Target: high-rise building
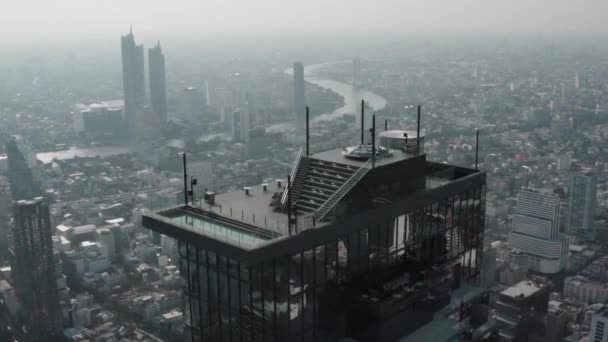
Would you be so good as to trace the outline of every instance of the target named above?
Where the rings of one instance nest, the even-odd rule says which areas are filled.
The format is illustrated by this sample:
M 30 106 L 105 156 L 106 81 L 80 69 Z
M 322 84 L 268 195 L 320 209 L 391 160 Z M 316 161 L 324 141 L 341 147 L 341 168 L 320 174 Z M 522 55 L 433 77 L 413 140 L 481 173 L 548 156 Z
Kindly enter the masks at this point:
M 157 45 L 149 50 L 149 55 L 148 59 L 149 63 L 149 67 L 150 99 L 152 110 L 158 115 L 161 122 L 165 122 L 167 118 L 166 80 L 165 63 L 164 55 L 161 49 L 160 42 L 158 42 Z
M 132 30 L 126 35 L 121 37 L 123 82 L 124 100 L 124 112 L 127 129 L 132 138 L 133 137 L 138 119 L 138 115 L 140 111 L 145 105 L 145 78 L 144 55 L 144 50 L 143 45 L 137 45 Z
M 558 195 L 545 190 L 524 189 L 519 192 L 517 201 L 516 212 L 512 221 L 512 229 L 509 234 L 508 241 L 509 245 L 518 255 L 517 262 L 519 266 L 524 266 L 531 270 L 547 274 L 557 273 L 564 269 L 567 263 L 569 240 L 559 233 L 560 211 L 560 201 Z
M 187 284 L 184 314 L 189 340 L 204 341 L 287 341 L 293 339 L 304 341 L 332 341 L 347 337 L 362 341 L 395 341 L 426 326 L 440 309 L 461 301 L 453 292 L 466 290 L 460 284 L 479 284 L 483 254 L 482 244 L 485 219 L 485 172 L 427 161 L 424 154 L 415 155 L 392 149 L 385 150 L 381 155 L 348 154 L 341 148 L 305 156 L 301 155 L 295 160 L 290 184 L 284 179 L 222 194 L 208 194 L 203 205 L 185 206 L 143 215 L 142 225 L 178 240 L 181 273 Z
M 294 84 L 294 109 L 295 117 L 296 139 L 299 141 L 305 141 L 306 104 L 307 105 L 305 89 L 304 70 L 304 65 L 300 62 L 295 62 L 293 66 Z
M 191 86 L 187 87 L 183 90 L 181 102 L 181 111 L 185 120 L 197 123 L 200 123 L 203 119 L 203 115 L 204 99 L 203 95 L 199 89 L 195 87 Z
M 52 229 L 48 204 L 40 196 L 32 200 L 20 200 L 14 204 L 14 214 L 13 246 L 11 250 L 13 278 L 18 298 L 22 308 L 22 317 L 27 334 L 31 341 L 58 341 L 63 334 L 62 319 L 57 288 L 56 265 L 53 252 Z
M 569 188 L 568 228 L 568 232 L 573 235 L 577 235 L 589 239 L 595 238 L 594 218 L 596 207 L 597 177 L 594 173 L 577 173 L 572 176 Z
M 245 110 L 238 108 L 232 112 L 231 129 L 231 133 L 234 141 L 239 142 L 247 142 L 249 137 L 249 132 L 251 128 L 250 123 L 250 117 L 249 113 Z
M 528 281 L 523 281 L 511 287 L 510 287 L 498 294 L 498 297 L 495 303 L 496 317 L 498 332 L 498 341 L 502 342 L 515 341 L 525 341 L 536 340 L 540 341 L 545 336 L 544 328 L 549 299 L 549 288 L 545 285 L 538 284 Z
M 26 144 L 17 137 L 12 139 L 7 143 L 6 148 L 8 167 L 8 175 L 12 199 L 15 200 L 30 199 L 41 195 L 42 193 L 39 174 L 37 176 L 37 161 L 36 156 Z
M 592 318 L 591 329 L 589 335 L 589 341 L 598 342 L 608 342 L 608 308 L 604 307 L 597 312 L 592 314 Z
M 264 127 L 257 127 L 253 128 L 249 131 L 249 140 L 247 144 L 247 157 L 251 159 L 257 159 L 266 157 L 268 153 L 268 147 L 271 142 L 271 140 Z

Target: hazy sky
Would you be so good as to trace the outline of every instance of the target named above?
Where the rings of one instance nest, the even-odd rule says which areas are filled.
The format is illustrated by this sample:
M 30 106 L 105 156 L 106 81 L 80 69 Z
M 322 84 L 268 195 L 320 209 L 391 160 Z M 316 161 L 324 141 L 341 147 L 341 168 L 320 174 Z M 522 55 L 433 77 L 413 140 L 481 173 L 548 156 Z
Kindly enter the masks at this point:
M 514 32 L 531 31 L 544 33 L 569 32 L 608 32 L 605 18 L 608 12 L 608 0 L 161 0 L 0 0 L 0 37 L 34 36 L 45 37 L 59 33 L 75 35 L 86 34 L 117 34 L 125 32 L 132 23 L 137 32 L 181 32 L 190 30 L 201 33 L 271 31 L 308 31 L 315 32 L 329 30 L 337 32 L 358 30 L 415 32 L 428 31 L 483 31 Z

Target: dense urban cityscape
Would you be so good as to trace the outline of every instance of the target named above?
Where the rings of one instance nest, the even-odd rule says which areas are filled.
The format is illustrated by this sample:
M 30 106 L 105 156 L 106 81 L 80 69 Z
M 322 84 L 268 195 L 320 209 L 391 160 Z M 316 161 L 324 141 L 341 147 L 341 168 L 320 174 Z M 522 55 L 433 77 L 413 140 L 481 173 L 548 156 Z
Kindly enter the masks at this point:
M 394 37 L 361 43 L 352 38 L 334 44 L 321 39 L 296 42 L 225 47 L 213 57 L 205 55 L 222 45 L 197 46 L 195 41 L 161 41 L 132 27 L 101 46 L 67 44 L 47 53 L 43 47 L 0 58 L 0 286 L 0 341 L 371 341 L 608 341 L 608 163 L 608 48 L 595 39 L 493 36 L 409 39 Z

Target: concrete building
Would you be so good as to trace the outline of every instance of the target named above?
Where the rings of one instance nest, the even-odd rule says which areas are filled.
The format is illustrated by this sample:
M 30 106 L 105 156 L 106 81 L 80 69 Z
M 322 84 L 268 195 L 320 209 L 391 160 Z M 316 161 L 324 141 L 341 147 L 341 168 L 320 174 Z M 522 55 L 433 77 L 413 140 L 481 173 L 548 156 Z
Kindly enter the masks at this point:
M 509 233 L 508 240 L 509 245 L 519 256 L 516 260 L 512 258 L 512 262 L 516 262 L 520 266 L 524 266 L 531 270 L 547 274 L 557 273 L 564 269 L 567 264 L 569 240 L 559 233 L 560 211 L 559 196 L 546 190 L 528 189 L 520 190 L 517 201 L 516 212 L 512 221 L 512 229 Z
M 589 335 L 589 341 L 596 342 L 608 342 L 608 308 L 605 307 L 600 310 L 592 315 L 592 319 L 591 328 Z
M 544 341 L 549 342 L 561 342 L 565 334 L 566 329 L 566 325 L 569 320 L 568 313 L 567 311 L 561 308 L 550 305 L 548 309 L 547 315 L 547 319 L 546 334 Z
M 604 303 L 608 298 L 608 284 L 599 281 L 595 281 L 582 276 L 572 276 L 566 278 L 564 282 L 564 296 L 567 297 L 572 298 L 580 302 L 592 304 L 597 303 Z
M 77 104 L 75 113 L 72 118 L 75 132 L 82 134 L 91 139 L 115 138 L 124 136 L 126 132 L 122 129 L 124 125 L 124 100 L 111 100 L 109 101 L 103 101 L 99 103 L 83 104 Z
M 569 198 L 568 219 L 568 230 L 569 234 L 578 236 L 587 239 L 595 239 L 594 218 L 597 204 L 597 175 L 590 173 L 577 173 L 572 176 L 570 183 L 568 194 Z
M 530 281 L 523 281 L 499 293 L 498 298 L 495 304 L 497 326 L 499 335 L 498 339 L 500 342 L 513 341 L 522 341 L 533 340 L 532 337 L 541 338 L 544 336 L 544 322 L 548 307 L 549 295 L 549 290 L 545 285 L 537 284 Z
M 104 245 L 107 251 L 108 257 L 111 262 L 116 261 L 117 254 L 116 251 L 116 246 L 115 235 L 112 230 L 115 229 L 119 229 L 119 227 L 111 226 L 107 227 L 103 227 L 96 230 L 96 237 L 99 242 Z

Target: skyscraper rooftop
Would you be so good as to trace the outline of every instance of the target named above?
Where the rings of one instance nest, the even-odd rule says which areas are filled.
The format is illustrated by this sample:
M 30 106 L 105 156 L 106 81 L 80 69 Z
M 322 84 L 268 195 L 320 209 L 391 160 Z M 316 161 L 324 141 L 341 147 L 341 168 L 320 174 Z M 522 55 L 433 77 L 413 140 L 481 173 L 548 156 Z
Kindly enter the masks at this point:
M 428 161 L 417 145 L 415 149 L 387 149 L 381 154 L 350 156 L 351 149 L 336 149 L 310 154 L 299 152 L 288 179 L 276 179 L 222 194 L 207 192 L 201 201 L 188 200 L 188 204 L 142 215 L 142 223 L 145 227 L 177 239 L 183 275 L 188 285 L 185 319 L 189 336 L 196 340 L 229 341 L 235 338 L 282 341 L 295 338 L 307 341 L 316 341 L 335 336 L 355 338 L 360 341 L 393 341 L 412 333 L 433 320 L 434 314 L 452 302 L 452 292 L 463 282 L 478 284 L 481 268 L 485 207 L 485 173 L 478 170 Z M 381 151 L 372 142 L 369 151 Z M 185 173 L 184 180 L 186 187 L 190 178 Z

